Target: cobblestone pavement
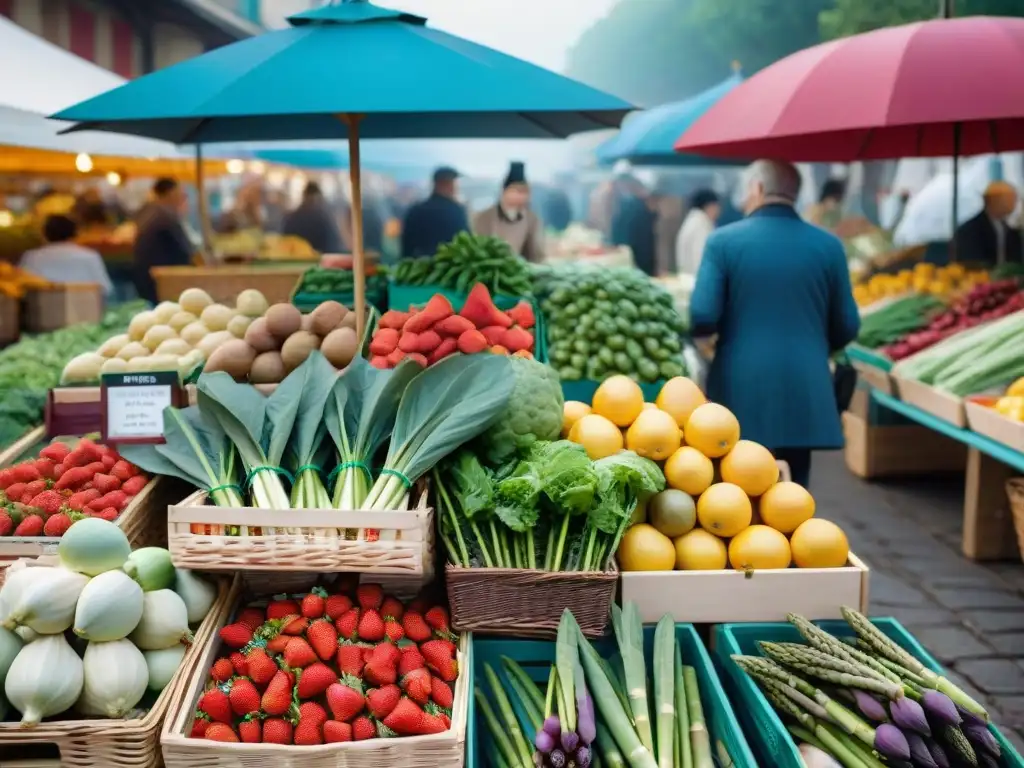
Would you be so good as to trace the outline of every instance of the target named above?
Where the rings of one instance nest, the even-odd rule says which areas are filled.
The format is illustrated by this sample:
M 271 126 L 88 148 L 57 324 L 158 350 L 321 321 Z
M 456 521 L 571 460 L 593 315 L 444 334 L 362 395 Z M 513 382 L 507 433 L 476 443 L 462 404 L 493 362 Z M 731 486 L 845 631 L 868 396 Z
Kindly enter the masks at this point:
M 1019 751 L 1024 752 L 1024 564 L 1017 562 L 977 564 L 960 555 L 960 542 L 964 478 L 864 482 L 847 471 L 840 451 L 815 454 L 811 484 L 819 514 L 844 526 L 853 548 L 871 568 L 870 597 L 872 615 L 897 617 L 950 672 L 953 679 L 987 708 Z

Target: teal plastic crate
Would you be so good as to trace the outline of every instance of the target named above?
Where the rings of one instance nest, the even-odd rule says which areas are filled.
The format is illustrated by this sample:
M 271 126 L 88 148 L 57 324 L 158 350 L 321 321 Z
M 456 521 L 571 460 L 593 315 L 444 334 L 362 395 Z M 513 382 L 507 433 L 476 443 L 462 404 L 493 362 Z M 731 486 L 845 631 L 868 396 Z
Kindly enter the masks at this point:
M 893 362 L 876 351 L 857 344 L 852 344 L 847 347 L 846 351 L 848 356 L 851 360 L 858 361 L 877 368 L 882 371 L 886 372 L 890 371 L 893 366 Z
M 292 298 L 291 303 L 304 313 L 308 313 L 312 311 L 322 303 L 329 301 L 336 301 L 348 307 L 353 307 L 355 302 L 354 294 L 348 293 L 335 294 L 321 293 L 296 293 Z M 387 294 L 382 291 L 367 291 L 366 296 L 366 301 L 382 312 L 387 311 Z
M 719 625 L 714 628 L 713 655 L 727 685 L 728 690 L 740 713 L 751 745 L 764 765 L 770 765 L 774 768 L 803 768 L 804 764 L 791 737 L 778 716 L 755 682 L 744 673 L 730 658 L 734 654 L 760 655 L 756 643 L 760 641 L 781 642 L 801 642 L 802 638 L 796 628 L 788 623 L 735 623 Z M 875 618 L 871 621 L 886 635 L 936 673 L 944 673 L 943 668 L 899 622 L 892 618 Z M 1003 751 L 1003 765 L 1013 768 L 1024 768 L 1024 760 L 994 725 L 990 726 Z M 845 621 L 832 620 L 813 622 L 836 637 L 850 637 L 855 634 Z
M 600 383 L 592 380 L 580 380 L 576 381 L 561 381 L 564 399 L 568 401 L 573 400 L 591 404 L 595 393 Z M 644 395 L 645 402 L 654 402 L 665 383 L 664 380 L 651 383 L 641 382 L 640 387 Z
M 759 768 L 703 643 L 692 624 L 677 624 L 675 630 L 684 663 L 696 669 L 705 717 L 714 748 L 715 742 L 722 741 L 737 768 Z M 541 684 L 542 690 L 547 681 L 551 665 L 555 659 L 555 641 L 488 639 L 474 636 L 473 649 L 474 680 L 487 691 L 484 664 L 490 664 L 507 690 L 509 682 L 500 663 L 502 656 L 507 656 L 518 662 L 536 683 Z M 490 743 L 485 723 L 477 721 L 475 697 L 470 698 L 467 750 L 467 768 L 491 768 L 495 765 L 486 758 Z M 617 652 L 614 641 L 607 639 L 595 643 L 595 649 L 608 659 Z M 649 667 L 653 646 L 655 626 L 644 627 L 645 653 Z M 520 722 L 526 724 L 525 713 L 517 711 Z

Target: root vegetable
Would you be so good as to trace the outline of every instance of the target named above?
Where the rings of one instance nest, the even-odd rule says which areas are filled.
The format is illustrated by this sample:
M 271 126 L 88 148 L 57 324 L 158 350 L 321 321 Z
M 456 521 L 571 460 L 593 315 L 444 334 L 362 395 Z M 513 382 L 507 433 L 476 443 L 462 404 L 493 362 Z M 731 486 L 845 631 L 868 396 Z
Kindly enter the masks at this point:
M 245 380 L 248 376 L 257 353 L 242 339 L 230 339 L 214 350 L 207 360 L 204 372 L 224 371 L 237 380 Z
M 279 343 L 268 329 L 266 322 L 266 318 L 256 318 L 247 328 L 244 337 L 245 341 L 258 353 L 263 353 L 279 349 Z
M 268 309 L 264 318 L 267 330 L 278 341 L 283 342 L 301 329 L 302 323 L 302 314 L 294 305 L 279 302 Z
M 335 330 L 327 335 L 320 347 L 321 351 L 329 362 L 338 369 L 345 368 L 358 354 L 359 341 L 353 328 L 343 327 Z
M 236 315 L 228 324 L 227 328 L 228 332 L 232 333 L 236 338 L 243 339 L 247 330 L 253 319 L 244 315 Z
M 168 325 L 155 325 L 149 328 L 143 338 L 142 344 L 151 351 L 154 351 L 165 341 L 177 338 L 176 332 Z
M 209 328 L 199 320 L 187 324 L 180 332 L 180 337 L 193 347 L 197 346 L 203 339 L 211 333 Z
M 254 359 L 249 372 L 249 381 L 253 384 L 263 384 L 280 383 L 286 375 L 285 366 L 280 352 L 274 350 L 259 354 Z
M 317 306 L 310 314 L 310 330 L 323 338 L 339 327 L 350 310 L 342 304 L 335 301 L 326 301 Z
M 97 354 L 101 355 L 106 358 L 114 357 L 124 346 L 128 344 L 131 340 L 127 334 L 119 334 L 108 339 L 103 343 L 97 351 Z
M 190 312 L 183 311 L 179 311 L 168 320 L 167 324 L 177 332 L 180 333 L 184 328 L 198 320 L 198 317 Z
M 242 315 L 251 318 L 255 318 L 263 316 L 266 312 L 269 306 L 268 302 L 264 295 L 259 291 L 255 289 L 248 289 L 241 292 L 236 299 L 236 310 Z
M 143 311 L 133 317 L 129 324 L 128 331 L 129 338 L 133 341 L 141 341 L 145 334 L 152 325 L 156 324 L 156 318 L 152 311 Z
M 182 309 L 177 302 L 164 301 L 159 303 L 152 311 L 157 322 L 161 324 L 167 324 L 172 317 Z
M 148 356 L 150 352 L 149 348 L 138 341 L 133 341 L 126 345 L 117 353 L 116 357 L 128 361 L 136 357 L 141 357 Z
M 281 356 L 286 371 L 290 372 L 300 366 L 308 357 L 311 352 L 321 346 L 320 338 L 314 334 L 306 331 L 298 330 L 290 335 L 282 345 Z
M 189 288 L 182 292 L 179 297 L 178 303 L 182 310 L 190 312 L 198 317 L 206 307 L 213 304 L 213 300 L 207 292 L 198 288 Z
M 196 349 L 200 350 L 203 354 L 205 359 L 209 360 L 213 353 L 222 345 L 232 341 L 239 341 L 227 330 L 212 333 L 205 337 L 196 345 Z
M 200 317 L 201 321 L 212 331 L 221 331 L 226 330 L 229 323 L 235 316 L 235 311 L 221 304 L 212 304 L 202 310 Z

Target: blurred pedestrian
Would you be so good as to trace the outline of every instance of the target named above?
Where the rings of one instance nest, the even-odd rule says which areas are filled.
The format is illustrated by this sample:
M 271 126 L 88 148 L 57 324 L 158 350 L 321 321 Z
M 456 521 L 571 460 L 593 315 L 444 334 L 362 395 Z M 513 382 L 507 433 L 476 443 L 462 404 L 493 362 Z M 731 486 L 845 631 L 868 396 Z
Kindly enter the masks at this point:
M 308 182 L 305 186 L 300 204 L 292 211 L 285 216 L 282 229 L 283 234 L 303 238 L 317 253 L 342 253 L 345 249 L 339 224 L 334 212 L 326 200 L 320 187 L 316 182 Z
M 513 251 L 534 264 L 544 261 L 542 224 L 537 215 L 530 210 L 530 188 L 526 179 L 524 162 L 512 162 L 504 180 L 501 194 L 497 203 L 475 215 L 473 219 L 472 228 L 475 233 L 499 238 L 506 241 Z
M 745 220 L 715 230 L 707 240 L 690 305 L 692 330 L 695 336 L 719 334 L 706 388 L 709 399 L 732 410 L 742 427 L 742 437 L 761 443 L 790 465 L 794 481 L 806 486 L 809 480 L 812 450 L 842 448 L 843 436 L 830 363 L 831 353 L 842 349 L 856 337 L 860 323 L 843 246 L 835 236 L 801 219 L 794 207 L 802 183 L 797 169 L 789 163 L 763 160 L 753 164 L 745 173 Z
M 656 214 L 651 208 L 648 189 L 636 178 L 630 175 L 625 175 L 616 180 L 616 192 L 615 209 L 611 224 L 611 241 L 613 245 L 624 245 L 630 247 L 636 267 L 651 276 L 655 276 L 655 228 Z
M 459 172 L 449 167 L 441 167 L 434 171 L 432 192 L 427 198 L 411 206 L 405 214 L 401 236 L 401 257 L 432 257 L 440 245 L 453 239 L 457 233 L 470 229 L 466 208 L 457 201 Z
M 843 207 L 846 190 L 846 182 L 840 179 L 827 179 L 822 187 L 818 203 L 809 207 L 805 215 L 808 222 L 833 232 L 843 218 Z
M 677 272 L 676 253 L 677 238 L 684 220 L 685 205 L 682 197 L 678 191 L 677 186 L 670 177 L 663 176 L 658 181 L 655 190 L 653 207 L 656 213 L 655 224 L 655 240 L 656 274 L 660 276 L 670 275 Z
M 721 211 L 721 205 L 718 195 L 709 189 L 704 189 L 696 192 L 691 199 L 689 210 L 678 233 L 675 252 L 677 273 L 695 276 L 698 272 L 706 241 L 714 230 Z
M 149 270 L 154 267 L 191 265 L 194 252 L 194 247 L 187 234 L 183 220 L 188 208 L 188 199 L 184 189 L 173 178 L 161 178 L 156 181 L 152 189 L 152 199 L 136 214 L 137 232 L 134 247 L 135 285 L 140 297 L 153 303 L 157 302 L 156 286 Z
M 572 221 L 573 215 L 571 202 L 566 191 L 559 186 L 554 186 L 545 190 L 545 197 L 542 212 L 543 223 L 547 228 L 559 232 L 564 231 Z
M 959 260 L 979 263 L 988 266 L 997 266 L 1008 262 L 1021 263 L 1023 259 L 1021 231 L 1009 225 L 1006 220 L 1017 208 L 1018 196 L 1014 187 L 1005 181 L 992 181 L 983 194 L 984 208 L 978 215 L 960 225 L 956 232 L 956 255 Z
M 19 265 L 22 269 L 56 284 L 75 283 L 96 284 L 100 286 L 105 297 L 109 298 L 113 292 L 113 285 L 99 252 L 74 243 L 77 233 L 77 225 L 72 218 L 61 215 L 51 215 L 45 221 L 43 231 L 45 243 L 42 247 L 28 251 L 22 256 Z

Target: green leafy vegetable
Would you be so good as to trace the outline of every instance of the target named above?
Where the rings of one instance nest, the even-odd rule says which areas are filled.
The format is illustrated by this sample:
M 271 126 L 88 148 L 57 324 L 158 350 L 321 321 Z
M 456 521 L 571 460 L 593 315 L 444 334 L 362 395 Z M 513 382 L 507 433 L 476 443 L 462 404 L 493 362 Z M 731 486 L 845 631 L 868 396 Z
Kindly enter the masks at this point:
M 295 481 L 292 488 L 291 503 L 292 508 L 305 508 L 326 509 L 331 507 L 331 501 L 322 479 L 322 466 L 317 462 L 327 431 L 324 415 L 328 398 L 331 394 L 338 377 L 333 367 L 319 351 L 313 351 L 305 361 L 282 383 L 282 387 L 288 386 L 289 391 L 298 386 L 298 413 L 294 420 L 294 427 L 288 441 L 288 453 Z

